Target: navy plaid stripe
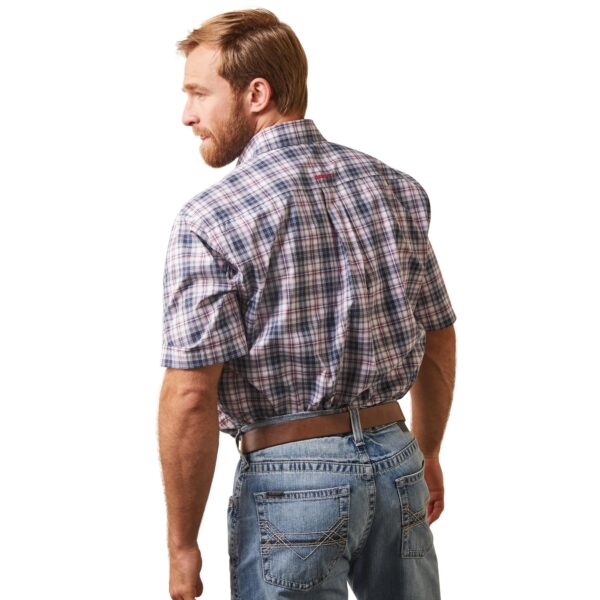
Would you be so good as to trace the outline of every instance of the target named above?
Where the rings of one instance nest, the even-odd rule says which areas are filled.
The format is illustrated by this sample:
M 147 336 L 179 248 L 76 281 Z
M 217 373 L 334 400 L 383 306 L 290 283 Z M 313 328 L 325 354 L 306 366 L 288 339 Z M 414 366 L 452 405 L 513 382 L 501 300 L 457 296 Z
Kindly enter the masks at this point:
M 186 202 L 177 215 L 171 231 L 165 263 L 162 366 L 187 369 L 225 362 L 218 393 L 220 430 L 234 435 L 237 428 L 264 418 L 337 407 L 350 403 L 366 406 L 401 398 L 412 386 L 424 355 L 425 331 L 450 326 L 456 319 L 428 234 L 431 213 L 428 195 L 414 178 L 356 150 L 326 141 L 310 118 L 279 123 L 258 132 L 244 148 L 234 169 L 223 179 Z

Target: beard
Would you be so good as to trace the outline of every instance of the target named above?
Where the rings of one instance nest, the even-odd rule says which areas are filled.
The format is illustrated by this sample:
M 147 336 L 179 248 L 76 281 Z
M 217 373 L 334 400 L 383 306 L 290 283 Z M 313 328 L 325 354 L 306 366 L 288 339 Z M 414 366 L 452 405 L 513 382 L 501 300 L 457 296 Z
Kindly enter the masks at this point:
M 216 168 L 222 167 L 230 163 L 237 158 L 255 133 L 254 127 L 242 109 L 242 99 L 241 95 L 235 99 L 233 108 L 228 116 L 209 133 L 210 137 L 203 141 L 200 147 L 201 156 L 207 165 Z

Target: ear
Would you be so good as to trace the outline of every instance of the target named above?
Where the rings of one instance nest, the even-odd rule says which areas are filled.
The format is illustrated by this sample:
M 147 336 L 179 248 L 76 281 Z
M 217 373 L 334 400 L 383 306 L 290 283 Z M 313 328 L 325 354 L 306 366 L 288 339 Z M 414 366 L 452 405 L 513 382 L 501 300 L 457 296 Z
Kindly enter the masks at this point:
M 258 113 L 264 110 L 270 103 L 272 96 L 272 89 L 268 81 L 263 78 L 255 78 L 250 83 L 247 90 L 249 105 L 249 110 L 252 112 Z

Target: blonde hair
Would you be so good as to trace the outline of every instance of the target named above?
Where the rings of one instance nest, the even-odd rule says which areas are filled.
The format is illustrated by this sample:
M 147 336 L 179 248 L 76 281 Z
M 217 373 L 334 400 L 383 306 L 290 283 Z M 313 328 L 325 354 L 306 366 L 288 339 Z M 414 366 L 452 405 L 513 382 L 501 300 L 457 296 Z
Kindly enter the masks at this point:
M 307 84 L 308 64 L 304 50 L 293 30 L 286 24 L 279 21 L 275 14 L 266 9 L 247 9 L 249 10 L 232 11 L 217 15 L 203 22 L 200 27 L 190 32 L 186 39 L 177 43 L 177 50 L 187 57 L 192 50 L 202 43 L 219 48 L 221 58 L 218 74 L 228 82 L 237 96 L 242 92 L 255 77 L 262 77 L 268 81 L 272 90 L 272 99 L 281 115 L 299 114 L 304 119 L 307 105 Z

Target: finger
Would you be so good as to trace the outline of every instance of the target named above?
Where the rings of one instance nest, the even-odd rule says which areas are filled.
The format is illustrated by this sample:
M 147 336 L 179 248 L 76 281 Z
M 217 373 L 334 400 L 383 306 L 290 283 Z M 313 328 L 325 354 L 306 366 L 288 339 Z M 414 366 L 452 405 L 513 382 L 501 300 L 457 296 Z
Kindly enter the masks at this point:
M 438 518 L 439 517 L 439 513 L 434 511 L 432 513 L 428 514 L 427 521 L 428 519 L 428 524 L 430 525 L 435 522 Z
M 196 587 L 194 590 L 184 591 L 177 591 L 170 594 L 171 600 L 195 600 L 195 598 L 201 595 L 202 591 L 201 590 L 199 594 Z
M 428 503 L 427 516 L 428 523 L 431 525 L 434 521 L 438 519 L 442 512 L 444 507 L 442 499 L 436 501 L 432 501 Z

